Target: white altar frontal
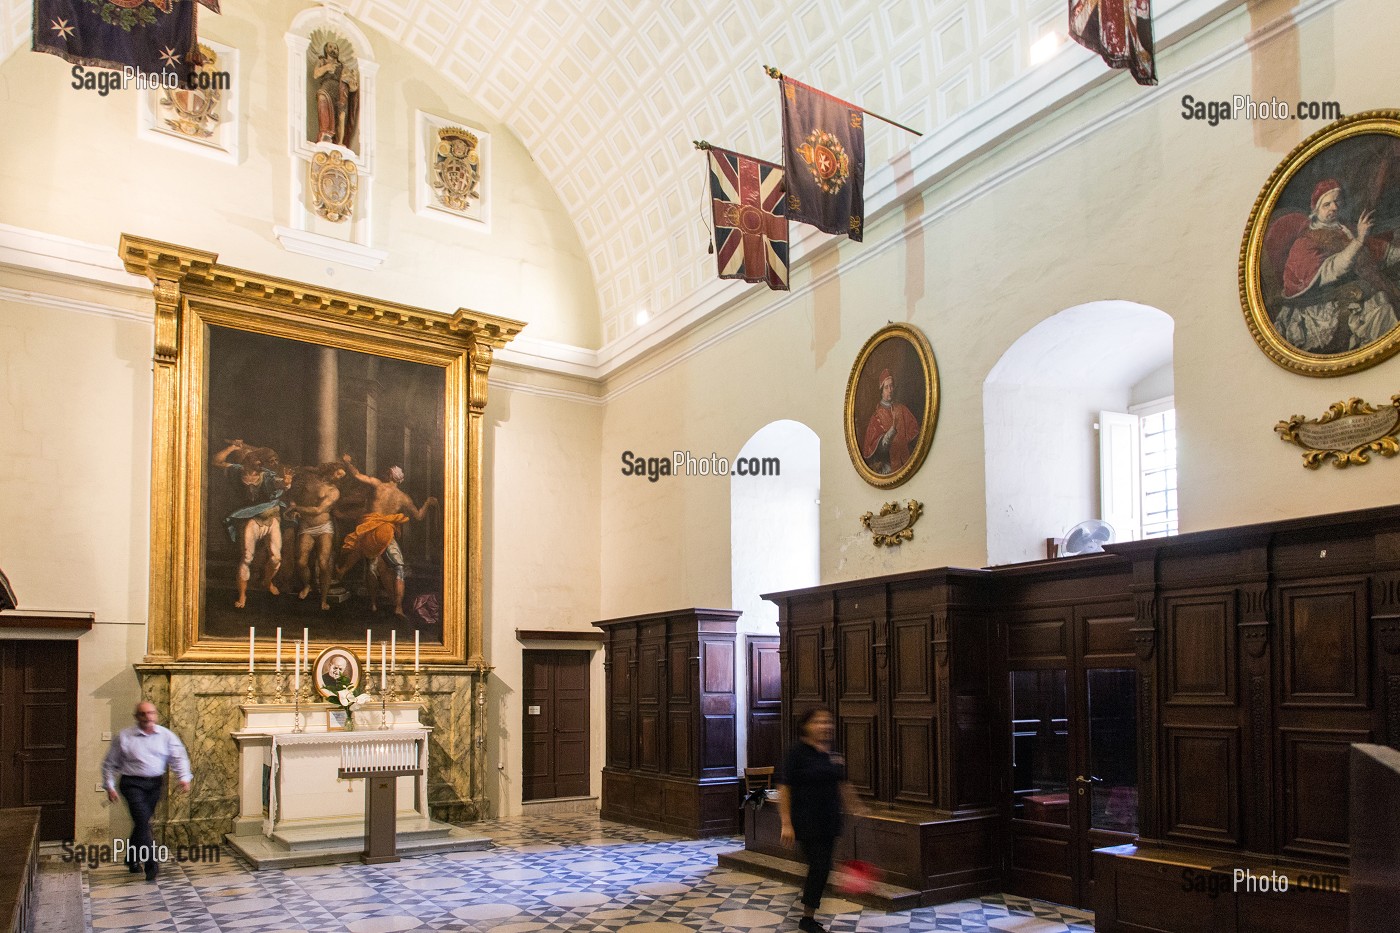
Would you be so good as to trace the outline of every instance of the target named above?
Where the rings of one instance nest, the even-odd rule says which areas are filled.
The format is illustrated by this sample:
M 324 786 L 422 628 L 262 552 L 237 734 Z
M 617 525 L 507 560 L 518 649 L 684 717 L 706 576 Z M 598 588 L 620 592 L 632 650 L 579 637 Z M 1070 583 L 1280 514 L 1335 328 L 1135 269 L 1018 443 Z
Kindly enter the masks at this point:
M 340 862 L 356 857 L 364 847 L 365 817 L 365 779 L 342 775 L 345 764 L 389 758 L 419 773 L 397 777 L 395 824 L 399 850 L 404 854 L 485 847 L 486 840 L 430 817 L 427 796 L 430 729 L 419 722 L 419 705 L 406 701 L 367 706 L 355 712 L 355 730 L 330 730 L 327 704 L 304 705 L 298 710 L 293 704 L 259 704 L 242 706 L 242 728 L 232 734 L 239 751 L 239 815 L 227 840 L 257 868 Z M 294 731 L 298 715 L 304 731 Z

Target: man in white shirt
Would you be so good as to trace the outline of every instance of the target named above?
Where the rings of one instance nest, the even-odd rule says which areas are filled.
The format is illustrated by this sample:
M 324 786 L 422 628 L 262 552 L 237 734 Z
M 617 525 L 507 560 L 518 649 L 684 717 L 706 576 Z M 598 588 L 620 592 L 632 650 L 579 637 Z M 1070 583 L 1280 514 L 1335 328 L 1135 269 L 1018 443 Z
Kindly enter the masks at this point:
M 133 822 L 127 857 L 128 871 L 135 873 L 144 865 L 146 881 L 155 881 L 158 869 L 150 820 L 162 796 L 166 771 L 173 768 L 178 778 L 181 791 L 188 792 L 192 778 L 187 752 L 181 740 L 170 730 L 158 724 L 159 715 L 153 702 L 141 701 L 133 711 L 136 724 L 121 731 L 114 737 L 103 763 L 103 778 L 109 800 L 115 802 L 119 792 L 126 800 Z

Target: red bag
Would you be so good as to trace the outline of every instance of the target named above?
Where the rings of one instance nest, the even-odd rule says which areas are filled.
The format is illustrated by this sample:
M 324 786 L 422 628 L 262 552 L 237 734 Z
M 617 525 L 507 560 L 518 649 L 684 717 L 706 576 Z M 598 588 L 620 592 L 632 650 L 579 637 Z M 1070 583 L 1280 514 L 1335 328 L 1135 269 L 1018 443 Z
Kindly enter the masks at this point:
M 839 895 L 860 895 L 870 892 L 883 878 L 883 872 L 871 864 L 861 860 L 851 860 L 838 864 L 833 886 Z

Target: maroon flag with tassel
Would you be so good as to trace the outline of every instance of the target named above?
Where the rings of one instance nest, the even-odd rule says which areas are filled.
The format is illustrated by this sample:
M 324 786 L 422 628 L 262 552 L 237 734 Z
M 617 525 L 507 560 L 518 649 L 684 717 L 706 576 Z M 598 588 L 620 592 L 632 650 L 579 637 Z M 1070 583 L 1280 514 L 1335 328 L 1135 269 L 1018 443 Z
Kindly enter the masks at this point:
M 1099 55 L 1109 67 L 1129 70 L 1139 85 L 1156 85 L 1156 77 L 1150 0 L 1069 0 L 1069 33 L 1078 43 Z

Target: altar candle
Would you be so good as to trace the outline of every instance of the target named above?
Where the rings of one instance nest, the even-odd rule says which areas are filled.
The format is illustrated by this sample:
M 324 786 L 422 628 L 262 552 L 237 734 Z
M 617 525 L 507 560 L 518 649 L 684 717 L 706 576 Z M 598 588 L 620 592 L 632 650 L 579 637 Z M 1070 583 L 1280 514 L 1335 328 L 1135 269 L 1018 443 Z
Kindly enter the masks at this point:
M 396 630 L 391 630 L 390 650 L 389 661 L 391 670 L 396 670 Z
M 282 631 L 281 627 L 277 627 L 276 632 L 276 665 L 275 670 L 280 673 L 282 669 Z
M 385 644 L 381 642 L 381 648 L 380 689 L 382 694 L 386 687 L 386 677 L 385 658 L 386 648 Z
M 419 660 L 419 653 L 420 631 L 415 630 L 414 668 L 414 672 L 418 673 L 420 669 Z
M 368 672 L 372 667 L 372 650 L 371 629 L 366 629 L 366 671 Z
M 294 642 L 294 695 L 299 695 L 300 683 L 300 674 L 302 659 L 301 645 Z
M 302 655 L 301 659 L 302 664 L 306 664 L 309 658 L 309 629 L 304 627 L 303 632 Z
M 249 658 L 248 671 L 250 674 L 254 672 L 254 657 L 255 635 L 255 627 L 250 627 L 249 632 Z

